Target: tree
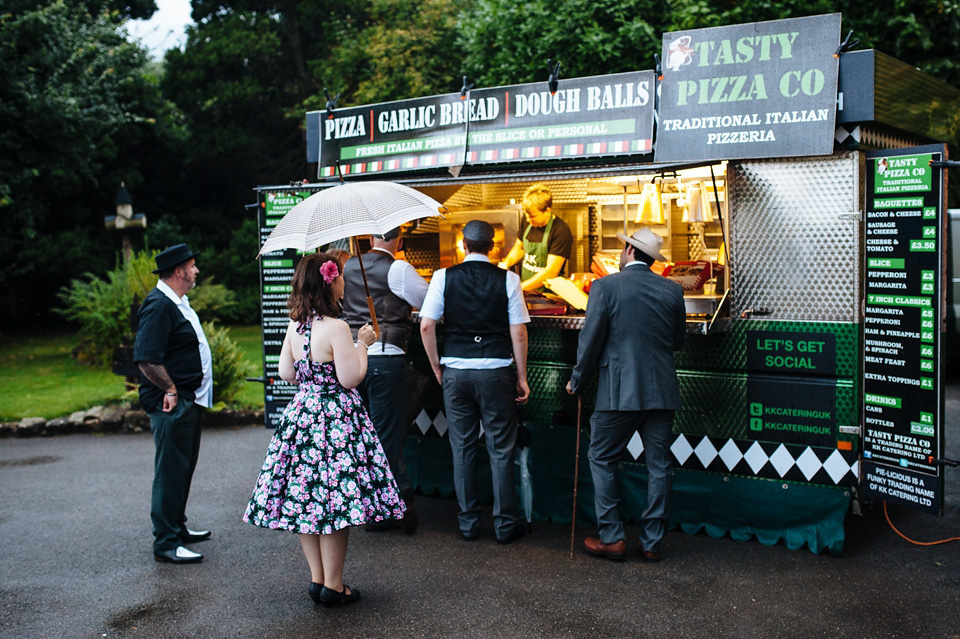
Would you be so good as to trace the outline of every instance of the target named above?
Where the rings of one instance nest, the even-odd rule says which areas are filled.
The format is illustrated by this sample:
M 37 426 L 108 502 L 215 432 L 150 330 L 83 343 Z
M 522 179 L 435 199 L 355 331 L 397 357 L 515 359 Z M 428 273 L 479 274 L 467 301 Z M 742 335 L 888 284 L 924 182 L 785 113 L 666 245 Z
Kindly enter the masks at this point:
M 198 25 L 189 29 L 185 49 L 167 52 L 161 88 L 185 115 L 189 140 L 185 169 L 176 187 L 183 204 L 173 216 L 189 236 L 184 238 L 205 252 L 200 267 L 236 291 L 240 303 L 237 320 L 254 321 L 258 295 L 255 257 L 258 241 L 255 214 L 243 207 L 253 200 L 252 189 L 258 185 L 283 184 L 317 176 L 306 160 L 305 111 L 324 107 L 323 87 L 341 95 L 339 106 L 454 91 L 459 87 L 459 61 L 455 53 L 456 14 L 462 0 L 379 0 L 296 2 L 289 0 L 194 0 L 192 16 Z
M 95 3 L 71 5 L 59 0 L 48 4 L 21 2 L 21 12 L 0 14 L 0 208 L 7 223 L 0 239 L 0 276 L 4 323 L 20 322 L 27 317 L 44 318 L 57 290 L 73 276 L 86 271 L 103 272 L 115 261 L 114 240 L 104 229 L 103 216 L 111 211 L 113 197 L 122 180 L 133 188 L 146 181 L 156 155 L 175 150 L 178 131 L 176 112 L 160 96 L 156 77 L 148 74 L 146 52 L 127 41 L 123 27 L 124 15 L 115 10 L 91 12 Z M 127 11 L 146 14 L 153 1 Z
M 650 0 L 481 0 L 468 7 L 461 16 L 460 48 L 464 53 L 464 71 L 480 87 L 530 82 L 548 79 L 547 59 L 560 60 L 562 77 L 577 77 L 654 68 L 653 54 L 659 53 L 661 34 L 670 23 L 671 13 L 667 3 Z
M 464 71 L 482 87 L 547 79 L 546 58 L 561 60 L 563 76 L 572 77 L 654 68 L 653 54 L 660 54 L 662 34 L 673 31 L 839 12 L 843 13 L 843 31 L 852 29 L 864 48 L 874 48 L 914 65 L 948 83 L 960 87 L 960 3 L 955 0 L 894 0 L 890 3 L 879 3 L 874 0 L 811 0 L 802 4 L 785 0 L 674 0 L 667 3 L 639 0 L 480 0 L 462 12 L 460 46 L 464 54 Z
M 366 21 L 332 47 L 328 58 L 315 60 L 310 65 L 315 87 L 327 87 L 333 92 L 341 93 L 340 106 L 374 103 L 458 91 L 461 85 L 462 53 L 457 45 L 459 11 L 469 4 L 463 0 L 376 0 L 369 4 Z M 315 90 L 304 102 L 305 110 L 325 108 L 325 101 L 321 92 Z

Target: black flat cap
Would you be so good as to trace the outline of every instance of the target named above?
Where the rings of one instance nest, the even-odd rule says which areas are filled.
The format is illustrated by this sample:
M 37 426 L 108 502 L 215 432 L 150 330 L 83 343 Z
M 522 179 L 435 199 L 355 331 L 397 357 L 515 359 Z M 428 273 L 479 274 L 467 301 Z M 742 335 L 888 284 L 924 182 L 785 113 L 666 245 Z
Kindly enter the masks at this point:
M 493 240 L 494 236 L 494 227 L 487 222 L 480 220 L 470 220 L 464 227 L 462 232 L 464 239 L 474 242 L 489 242 Z

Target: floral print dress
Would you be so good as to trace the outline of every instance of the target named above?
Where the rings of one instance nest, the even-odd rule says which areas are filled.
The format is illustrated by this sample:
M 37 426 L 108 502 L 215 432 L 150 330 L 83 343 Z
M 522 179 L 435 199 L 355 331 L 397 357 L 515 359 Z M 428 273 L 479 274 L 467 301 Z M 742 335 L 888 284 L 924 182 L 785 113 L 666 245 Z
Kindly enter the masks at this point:
M 284 411 L 269 445 L 265 460 L 243 520 L 258 526 L 308 534 L 328 534 L 349 526 L 402 518 L 405 508 L 381 445 L 357 390 L 344 388 L 337 379 L 333 362 L 317 362 L 310 359 L 310 337 L 312 318 L 297 328 L 305 337 L 303 358 L 295 362 L 298 390 Z

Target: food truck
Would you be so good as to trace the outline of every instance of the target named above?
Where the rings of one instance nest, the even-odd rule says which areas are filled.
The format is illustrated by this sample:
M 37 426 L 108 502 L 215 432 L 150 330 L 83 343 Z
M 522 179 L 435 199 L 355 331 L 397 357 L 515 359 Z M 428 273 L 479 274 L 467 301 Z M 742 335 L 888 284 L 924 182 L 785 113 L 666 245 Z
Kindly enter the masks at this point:
M 522 222 L 521 197 L 536 182 L 552 191 L 552 212 L 570 226 L 574 244 L 562 278 L 543 293 L 530 295 L 528 374 L 532 395 L 521 416 L 531 435 L 532 518 L 570 523 L 577 427 L 588 439 L 595 384 L 582 393 L 582 406 L 563 390 L 573 366 L 591 280 L 617 270 L 621 244 L 616 235 L 647 226 L 663 237 L 665 262 L 654 269 L 683 285 L 689 340 L 675 355 L 683 404 L 674 421 L 673 525 L 685 531 L 840 554 L 846 515 L 877 499 L 943 514 L 943 332 L 945 319 L 947 143 L 958 140 L 960 91 L 876 50 L 847 51 L 840 41 L 840 14 L 665 33 L 660 68 L 601 76 L 561 79 L 307 113 L 307 159 L 319 164 L 317 183 L 258 187 L 261 240 L 298 201 L 341 180 L 389 180 L 412 186 L 444 204 L 449 212 L 405 225 L 404 257 L 424 278 L 463 259 L 460 230 L 469 219 L 484 218 L 496 227 L 494 263 L 514 246 Z M 411 479 L 422 493 L 453 495 L 452 468 L 442 397 L 415 333 L 408 353 L 412 403 L 405 455 Z M 275 371 L 287 318 L 285 304 L 297 252 L 271 252 L 261 259 L 267 427 L 273 425 L 294 390 Z M 637 520 L 645 505 L 645 469 L 641 438 L 635 433 L 619 472 L 625 521 Z M 594 523 L 590 474 L 583 454 L 579 476 L 578 522 Z

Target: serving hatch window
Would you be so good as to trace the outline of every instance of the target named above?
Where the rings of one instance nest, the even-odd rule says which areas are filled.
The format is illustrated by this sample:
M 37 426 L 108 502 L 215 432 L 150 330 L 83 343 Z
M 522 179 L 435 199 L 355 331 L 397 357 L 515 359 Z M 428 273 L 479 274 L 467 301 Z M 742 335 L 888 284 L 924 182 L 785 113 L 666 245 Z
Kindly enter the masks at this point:
M 680 282 L 688 295 L 720 295 L 728 286 L 729 279 L 726 270 L 726 233 L 727 207 L 725 162 L 715 165 L 651 174 L 590 179 L 587 188 L 588 197 L 594 201 L 600 234 L 598 250 L 594 257 L 594 272 L 605 273 L 617 270 L 622 243 L 617 237 L 617 233 L 631 234 L 646 225 L 664 238 L 663 252 L 669 262 L 654 264 L 654 270 Z

